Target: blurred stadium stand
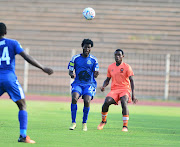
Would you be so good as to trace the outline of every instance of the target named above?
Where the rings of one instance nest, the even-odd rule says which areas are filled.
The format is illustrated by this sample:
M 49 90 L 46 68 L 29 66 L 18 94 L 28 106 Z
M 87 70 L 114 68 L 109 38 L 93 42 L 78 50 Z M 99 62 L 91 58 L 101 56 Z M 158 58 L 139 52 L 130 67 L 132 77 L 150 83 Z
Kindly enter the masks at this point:
M 34 93 L 57 94 L 69 94 L 70 88 L 70 80 L 68 73 L 67 66 L 72 54 L 72 49 L 81 54 L 81 43 L 84 38 L 91 38 L 94 42 L 94 46 L 91 53 L 97 57 L 100 65 L 100 74 L 97 80 L 98 84 L 97 95 L 103 97 L 109 92 L 110 84 L 104 93 L 101 93 L 99 89 L 106 77 L 106 73 L 108 65 L 114 62 L 113 53 L 117 48 L 121 48 L 125 51 L 125 56 L 124 60 L 131 65 L 135 73 L 136 96 L 140 98 L 152 98 L 163 99 L 165 95 L 166 60 L 167 54 L 170 54 L 170 61 L 169 84 L 168 98 L 180 100 L 180 12 L 180 0 L 97 0 L 65 0 L 4 0 L 0 0 L 0 21 L 6 23 L 8 28 L 8 35 L 5 37 L 16 39 L 22 44 L 23 48 L 29 48 L 31 55 L 44 64 L 52 67 L 55 71 L 54 75 L 50 76 L 45 75 L 39 70 L 30 66 L 28 78 L 28 93 Z M 16 63 L 16 72 L 23 87 L 24 81 L 24 61 L 18 55 Z M 82 12 L 85 7 L 91 7 L 95 9 L 96 13 L 95 19 L 90 21 L 83 19 Z

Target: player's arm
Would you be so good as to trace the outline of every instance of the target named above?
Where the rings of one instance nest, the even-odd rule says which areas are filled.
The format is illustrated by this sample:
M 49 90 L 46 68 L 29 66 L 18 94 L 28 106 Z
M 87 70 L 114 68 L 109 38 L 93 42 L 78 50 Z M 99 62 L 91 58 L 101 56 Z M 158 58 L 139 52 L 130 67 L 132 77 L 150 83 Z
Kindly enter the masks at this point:
M 102 92 L 104 91 L 106 86 L 108 85 L 111 78 L 107 77 L 103 84 L 104 85 L 100 88 Z
M 74 55 L 68 65 L 69 73 L 69 75 L 73 80 L 76 76 L 73 71 L 74 71 L 75 62 L 74 64 L 74 62 L 75 58 L 74 60 L 75 56 Z
M 132 94 L 132 100 L 135 105 L 138 100 L 135 98 L 134 87 L 134 83 L 133 76 L 130 76 L 129 78 L 131 86 Z
M 73 80 L 75 77 L 75 73 L 74 75 L 73 71 L 69 70 L 69 75 Z
M 46 73 L 50 75 L 54 72 L 53 71 L 51 68 L 45 67 L 42 65 L 36 60 L 34 58 L 23 51 L 19 54 L 27 61 L 27 62 L 36 67 L 42 70 Z

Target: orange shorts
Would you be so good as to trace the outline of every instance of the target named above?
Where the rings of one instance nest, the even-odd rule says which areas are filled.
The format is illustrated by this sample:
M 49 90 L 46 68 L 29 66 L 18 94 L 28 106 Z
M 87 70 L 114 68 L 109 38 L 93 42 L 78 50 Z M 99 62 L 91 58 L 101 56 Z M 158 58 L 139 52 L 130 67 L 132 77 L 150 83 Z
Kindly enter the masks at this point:
M 107 95 L 107 97 L 112 97 L 115 101 L 118 106 L 118 102 L 120 101 L 120 98 L 126 95 L 127 95 L 129 99 L 128 98 L 128 103 L 132 102 L 131 101 L 131 96 L 128 90 L 111 90 Z

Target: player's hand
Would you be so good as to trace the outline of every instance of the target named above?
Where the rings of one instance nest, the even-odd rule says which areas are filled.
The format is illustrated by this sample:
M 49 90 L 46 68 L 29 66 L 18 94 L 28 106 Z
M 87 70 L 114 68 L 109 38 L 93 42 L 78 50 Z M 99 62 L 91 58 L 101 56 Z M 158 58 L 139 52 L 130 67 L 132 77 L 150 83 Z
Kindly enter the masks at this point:
M 105 91 L 105 87 L 101 86 L 103 87 L 100 87 L 100 88 L 102 92 Z
M 138 101 L 139 100 L 134 97 L 132 97 L 133 104 L 136 104 Z
M 70 76 L 73 80 L 76 76 L 75 74 L 71 74 Z
M 44 67 L 42 70 L 49 75 L 53 74 L 53 70 L 50 68 Z
M 94 77 L 97 78 L 99 74 L 99 72 L 97 71 L 94 72 Z

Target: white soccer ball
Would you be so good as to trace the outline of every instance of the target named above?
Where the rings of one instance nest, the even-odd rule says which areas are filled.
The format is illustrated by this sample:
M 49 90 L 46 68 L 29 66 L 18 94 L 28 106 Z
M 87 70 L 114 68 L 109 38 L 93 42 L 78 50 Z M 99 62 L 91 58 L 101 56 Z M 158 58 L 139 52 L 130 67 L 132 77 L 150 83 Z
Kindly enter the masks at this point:
M 88 20 L 92 20 L 95 16 L 95 10 L 93 8 L 89 7 L 87 9 L 86 7 L 83 11 L 83 16 Z

